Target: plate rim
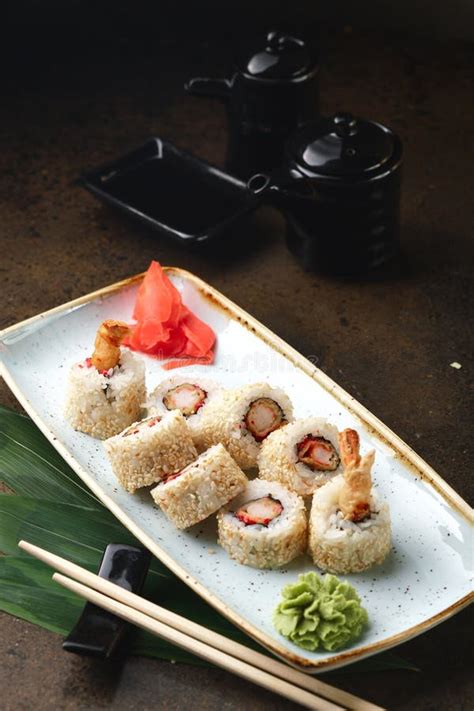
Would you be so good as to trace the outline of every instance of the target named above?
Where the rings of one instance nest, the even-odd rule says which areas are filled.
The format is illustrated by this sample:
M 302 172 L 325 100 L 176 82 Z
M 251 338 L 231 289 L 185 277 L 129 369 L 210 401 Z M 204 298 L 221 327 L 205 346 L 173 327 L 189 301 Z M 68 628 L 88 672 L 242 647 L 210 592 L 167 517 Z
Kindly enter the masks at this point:
M 374 643 L 339 653 L 315 663 L 281 646 L 273 639 L 235 612 L 178 564 L 109 497 L 60 441 L 53 434 L 18 386 L 3 360 L 0 357 L 0 374 L 11 391 L 41 431 L 69 465 L 121 523 L 178 577 L 208 603 L 257 642 L 288 663 L 307 673 L 316 673 L 334 669 L 392 648 L 428 630 L 462 610 L 474 600 L 474 592 L 468 593 L 435 615 L 396 634 Z M 190 281 L 207 301 L 221 309 L 301 370 L 334 396 L 344 407 L 357 416 L 369 433 L 390 446 L 405 463 L 413 474 L 424 479 L 470 523 L 474 522 L 473 510 L 459 494 L 397 435 L 366 408 L 321 370 L 264 325 L 216 289 L 189 271 L 174 266 L 163 266 L 164 271 L 168 274 Z M 0 353 L 5 338 L 18 331 L 51 316 L 58 315 L 141 282 L 146 275 L 142 272 L 99 289 L 14 324 L 0 331 Z

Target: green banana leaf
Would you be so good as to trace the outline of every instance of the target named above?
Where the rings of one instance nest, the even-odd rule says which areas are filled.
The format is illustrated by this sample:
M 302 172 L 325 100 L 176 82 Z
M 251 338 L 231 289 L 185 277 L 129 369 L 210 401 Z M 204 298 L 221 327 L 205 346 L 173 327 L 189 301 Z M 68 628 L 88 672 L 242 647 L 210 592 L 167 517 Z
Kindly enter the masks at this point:
M 43 435 L 29 417 L 0 406 L 0 479 L 16 493 L 34 498 L 56 501 L 66 501 L 70 503 L 103 509 L 101 503 L 69 467 L 59 454 Z
M 87 488 L 28 417 L 0 406 L 0 478 L 14 494 L 0 494 L 0 550 L 4 555 L 0 557 L 0 609 L 58 634 L 65 635 L 71 630 L 84 604 L 81 599 L 52 581 L 50 568 L 18 549 L 17 543 L 22 538 L 70 560 L 92 571 L 97 569 L 104 549 L 110 541 L 139 545 L 137 541 L 113 516 Z M 157 560 L 153 559 L 142 595 L 175 612 L 255 649 L 264 650 L 214 610 Z M 131 654 L 202 665 L 201 660 L 141 630 L 134 628 L 128 634 L 127 651 Z M 391 653 L 387 652 L 351 665 L 350 671 L 370 671 L 384 669 L 415 669 L 411 664 Z

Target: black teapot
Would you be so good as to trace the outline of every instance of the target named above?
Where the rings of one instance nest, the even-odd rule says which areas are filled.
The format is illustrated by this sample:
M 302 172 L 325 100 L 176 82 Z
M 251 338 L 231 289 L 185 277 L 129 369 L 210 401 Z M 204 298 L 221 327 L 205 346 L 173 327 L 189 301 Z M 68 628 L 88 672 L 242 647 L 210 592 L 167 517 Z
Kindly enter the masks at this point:
M 218 97 L 226 101 L 229 118 L 229 137 L 226 162 L 226 169 L 231 173 L 246 180 L 257 171 L 272 171 L 281 161 L 286 140 L 297 127 L 317 117 L 319 100 L 318 81 L 319 67 L 317 50 L 303 39 L 273 30 L 267 34 L 264 42 L 255 42 L 253 46 L 242 51 L 237 59 L 232 76 L 228 79 L 193 78 L 184 86 L 187 92 L 202 96 Z
M 256 195 L 280 208 L 287 219 L 287 244 L 307 269 L 343 274 L 361 272 L 378 266 L 389 260 L 399 248 L 400 192 L 402 153 L 402 142 L 391 130 L 376 122 L 356 118 L 348 113 L 339 113 L 330 118 L 320 118 L 303 126 L 292 135 L 286 145 L 284 162 L 273 175 L 256 174 L 248 182 L 249 189 Z

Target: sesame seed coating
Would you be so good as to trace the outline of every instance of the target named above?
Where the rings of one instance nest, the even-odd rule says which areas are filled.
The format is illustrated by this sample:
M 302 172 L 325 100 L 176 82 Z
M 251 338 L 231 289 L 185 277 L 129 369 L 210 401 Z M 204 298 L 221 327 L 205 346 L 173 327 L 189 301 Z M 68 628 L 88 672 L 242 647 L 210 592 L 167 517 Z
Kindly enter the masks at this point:
M 109 377 L 100 373 L 93 367 L 88 367 L 80 363 L 73 365 L 70 370 L 65 405 L 65 417 L 74 429 L 100 439 L 105 439 L 117 434 L 140 417 L 142 403 L 145 397 L 145 371 L 143 362 L 127 351 L 121 350 L 120 367 L 115 369 Z
M 140 488 L 156 483 L 166 476 L 180 470 L 196 459 L 198 455 L 185 419 L 179 411 L 175 410 L 168 413 L 158 422 L 152 426 L 147 426 L 155 418 L 150 418 L 133 424 L 121 433 L 105 441 L 104 446 L 114 472 L 122 486 L 132 494 Z M 127 434 L 135 429 L 135 433 Z
M 230 557 L 242 564 L 258 568 L 276 568 L 285 565 L 306 550 L 307 542 L 307 516 L 303 499 L 276 482 L 266 482 L 257 479 L 249 482 L 244 492 L 228 506 L 218 512 L 218 541 Z M 266 527 L 262 525 L 246 525 L 234 516 L 234 511 L 245 503 L 269 495 L 281 502 L 283 509 L 283 513 Z
M 222 444 L 217 444 L 202 454 L 176 478 L 160 484 L 151 491 L 152 497 L 166 515 L 178 529 L 185 529 L 205 519 L 231 500 L 243 490 L 247 483 L 247 478 Z

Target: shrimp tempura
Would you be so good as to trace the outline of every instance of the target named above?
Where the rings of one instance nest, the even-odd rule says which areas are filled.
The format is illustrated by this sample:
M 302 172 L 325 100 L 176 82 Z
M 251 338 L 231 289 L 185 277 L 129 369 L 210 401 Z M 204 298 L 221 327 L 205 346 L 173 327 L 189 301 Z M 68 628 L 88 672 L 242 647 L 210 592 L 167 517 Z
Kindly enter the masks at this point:
M 347 429 L 339 433 L 339 439 L 341 459 L 344 467 L 344 483 L 339 498 L 339 506 L 344 518 L 355 522 L 360 521 L 370 514 L 370 501 L 372 484 L 371 475 L 371 469 L 373 465 L 375 454 L 373 450 L 361 458 L 359 451 L 359 437 L 357 432 L 351 429 Z
M 115 320 L 107 320 L 102 323 L 97 332 L 95 343 L 95 349 L 91 359 L 92 365 L 98 370 L 108 370 L 115 367 L 118 363 L 120 358 L 120 345 L 124 339 L 130 332 L 130 328 L 126 323 Z

